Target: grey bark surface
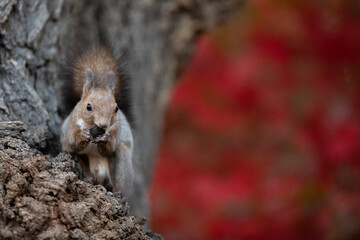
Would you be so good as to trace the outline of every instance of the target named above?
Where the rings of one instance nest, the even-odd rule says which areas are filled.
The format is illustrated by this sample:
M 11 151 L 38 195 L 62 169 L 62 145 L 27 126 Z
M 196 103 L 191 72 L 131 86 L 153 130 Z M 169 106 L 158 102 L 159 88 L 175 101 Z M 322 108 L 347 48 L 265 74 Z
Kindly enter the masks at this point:
M 134 162 L 136 174 L 133 193 L 129 198 L 131 213 L 140 216 L 149 216 L 146 193 L 152 176 L 155 156 L 160 138 L 164 112 L 175 79 L 184 67 L 191 53 L 197 36 L 202 32 L 224 21 L 241 1 L 231 0 L 175 0 L 171 1 L 139 0 L 118 1 L 114 0 L 99 1 L 71 0 L 0 0 L 0 121 L 21 120 L 27 125 L 28 130 L 21 133 L 27 144 L 40 150 L 54 153 L 60 149 L 58 138 L 63 118 L 61 101 L 60 82 L 57 73 L 60 54 L 68 52 L 79 39 L 79 34 L 89 34 L 92 41 L 101 43 L 104 39 L 111 39 L 119 49 L 127 49 L 129 53 L 128 64 L 133 91 L 136 125 L 134 130 L 135 144 Z

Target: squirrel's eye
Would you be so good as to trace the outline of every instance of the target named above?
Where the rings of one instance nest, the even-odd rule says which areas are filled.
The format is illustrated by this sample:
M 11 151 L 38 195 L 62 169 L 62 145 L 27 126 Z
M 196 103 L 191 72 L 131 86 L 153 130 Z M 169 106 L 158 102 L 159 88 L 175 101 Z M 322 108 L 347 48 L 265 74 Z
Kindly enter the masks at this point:
M 87 105 L 87 110 L 90 111 L 92 111 L 92 105 L 90 104 Z
M 115 114 L 119 109 L 118 106 L 116 106 L 115 110 Z

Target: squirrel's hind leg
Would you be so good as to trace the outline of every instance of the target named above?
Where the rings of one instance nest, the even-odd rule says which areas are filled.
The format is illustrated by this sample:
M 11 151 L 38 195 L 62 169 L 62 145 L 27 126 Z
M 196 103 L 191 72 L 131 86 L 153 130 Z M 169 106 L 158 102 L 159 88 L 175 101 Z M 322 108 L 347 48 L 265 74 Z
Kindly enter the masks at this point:
M 111 158 L 110 165 L 110 175 L 111 181 L 113 185 L 113 192 L 116 193 L 122 192 L 121 193 L 126 196 L 129 192 L 131 188 L 134 176 L 132 162 L 132 152 L 130 148 L 124 143 L 120 143 L 119 149 L 115 153 Z

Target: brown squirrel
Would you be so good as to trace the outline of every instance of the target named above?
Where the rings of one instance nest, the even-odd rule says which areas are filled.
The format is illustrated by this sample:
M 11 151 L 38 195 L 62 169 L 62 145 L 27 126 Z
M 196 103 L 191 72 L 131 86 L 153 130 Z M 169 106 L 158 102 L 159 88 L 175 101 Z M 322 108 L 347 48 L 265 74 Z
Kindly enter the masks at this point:
M 65 120 L 61 129 L 61 140 L 62 150 L 66 152 L 75 153 L 85 171 L 93 178 L 95 184 L 100 184 L 105 186 L 108 190 L 112 189 L 114 193 L 128 194 L 132 184 L 133 178 L 133 167 L 132 163 L 133 145 L 133 138 L 131 128 L 126 115 L 129 111 L 126 95 L 128 81 L 124 74 L 119 70 L 118 62 L 112 55 L 111 51 L 104 47 L 97 47 L 88 50 L 75 59 L 70 65 L 67 88 L 67 94 L 73 96 L 67 96 L 67 100 L 75 102 L 76 105 L 70 114 Z M 80 98 L 80 102 L 76 100 Z

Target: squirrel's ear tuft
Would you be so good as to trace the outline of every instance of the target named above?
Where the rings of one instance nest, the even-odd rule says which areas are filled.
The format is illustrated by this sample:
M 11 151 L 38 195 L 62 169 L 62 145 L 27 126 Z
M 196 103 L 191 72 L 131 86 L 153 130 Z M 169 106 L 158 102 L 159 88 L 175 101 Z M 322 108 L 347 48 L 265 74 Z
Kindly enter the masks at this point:
M 115 90 L 115 81 L 113 72 L 110 72 L 108 76 L 108 81 L 110 89 L 113 91 Z
M 87 79 L 84 85 L 83 90 L 83 96 L 86 96 L 90 90 L 93 86 L 93 77 L 92 72 L 89 68 L 87 71 Z

